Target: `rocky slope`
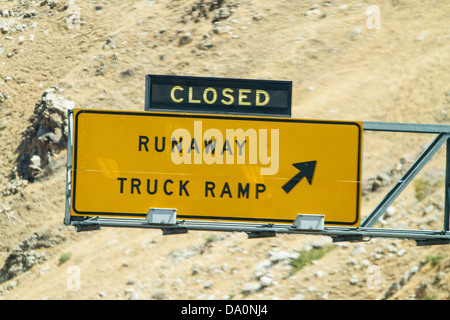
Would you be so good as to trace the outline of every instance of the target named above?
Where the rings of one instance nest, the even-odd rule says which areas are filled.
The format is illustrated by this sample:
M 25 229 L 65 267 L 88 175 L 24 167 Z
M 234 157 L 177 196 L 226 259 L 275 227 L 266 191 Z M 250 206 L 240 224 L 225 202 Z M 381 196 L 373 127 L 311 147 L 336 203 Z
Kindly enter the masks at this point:
M 146 73 L 293 80 L 293 117 L 325 119 L 449 124 L 450 96 L 450 43 L 449 20 L 450 4 L 446 1 L 328 1 L 164 0 L 124 1 L 2 0 L 0 6 L 0 298 L 6 300 L 23 299 L 425 299 L 449 299 L 450 259 L 447 246 L 417 247 L 414 241 L 390 239 L 372 239 L 359 243 L 332 243 L 328 237 L 279 235 L 275 238 L 251 239 L 240 233 L 192 232 L 184 235 L 164 236 L 157 230 L 111 229 L 80 233 L 63 224 L 65 192 L 66 122 L 63 110 L 68 107 L 132 110 L 144 110 L 144 81 Z M 364 136 L 363 181 L 363 217 L 371 210 L 432 139 L 429 135 L 397 134 L 366 132 Z M 445 154 L 440 151 L 388 211 L 376 227 L 441 230 L 443 223 L 443 182 Z M 290 262 L 319 250 L 326 253 L 296 272 Z M 380 16 L 374 16 L 378 7 Z

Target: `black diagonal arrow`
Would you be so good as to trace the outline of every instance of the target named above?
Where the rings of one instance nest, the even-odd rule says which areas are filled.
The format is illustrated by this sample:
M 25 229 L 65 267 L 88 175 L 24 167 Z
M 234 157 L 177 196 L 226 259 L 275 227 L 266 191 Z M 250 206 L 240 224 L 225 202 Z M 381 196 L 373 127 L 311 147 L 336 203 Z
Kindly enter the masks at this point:
M 286 193 L 289 193 L 305 176 L 310 186 L 312 183 L 312 179 L 314 174 L 316 163 L 318 161 L 308 161 L 310 162 L 306 162 L 294 163 L 293 166 L 299 170 L 299 173 L 298 173 L 284 185 L 283 184 L 282 188 Z

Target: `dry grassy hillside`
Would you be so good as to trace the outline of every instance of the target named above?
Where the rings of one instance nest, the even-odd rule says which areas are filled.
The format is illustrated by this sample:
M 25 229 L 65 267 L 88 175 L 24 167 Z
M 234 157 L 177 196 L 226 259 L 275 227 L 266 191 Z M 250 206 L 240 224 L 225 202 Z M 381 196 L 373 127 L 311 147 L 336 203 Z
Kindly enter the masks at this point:
M 110 229 L 81 233 L 63 224 L 65 192 L 65 150 L 51 153 L 47 170 L 31 183 L 19 174 L 20 148 L 35 111 L 47 89 L 81 108 L 144 110 L 145 74 L 166 74 L 284 80 L 293 80 L 293 118 L 450 124 L 450 2 L 444 1 L 370 0 L 366 1 L 210 0 L 149 0 L 135 1 L 113 0 L 0 0 L 0 281 L 0 299 L 215 299 L 449 299 L 450 263 L 449 246 L 416 247 L 415 242 L 406 240 L 374 239 L 360 243 L 339 243 L 335 248 L 330 239 L 316 236 L 279 236 L 265 239 L 247 239 L 246 234 L 198 232 L 173 236 L 162 236 L 159 230 Z M 371 181 L 379 175 L 381 183 L 376 191 L 363 194 L 362 215 L 366 216 L 432 138 L 428 135 L 368 133 L 364 134 L 363 181 Z M 393 228 L 442 230 L 443 221 L 443 181 L 445 154 L 441 150 L 417 178 L 419 183 L 410 185 L 377 226 Z M 294 274 L 290 260 L 313 249 L 327 253 Z M 367 10 L 374 5 L 380 9 L 379 29 L 373 26 L 375 11 Z M 79 288 L 69 285 L 73 270 L 79 270 Z

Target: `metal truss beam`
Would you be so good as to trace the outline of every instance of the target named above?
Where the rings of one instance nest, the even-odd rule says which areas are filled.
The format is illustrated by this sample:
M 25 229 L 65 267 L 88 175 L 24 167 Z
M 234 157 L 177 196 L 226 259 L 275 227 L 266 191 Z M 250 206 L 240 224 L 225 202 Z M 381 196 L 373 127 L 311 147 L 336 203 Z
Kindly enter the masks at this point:
M 145 218 L 116 218 L 98 217 L 83 221 L 76 221 L 71 223 L 80 231 L 84 231 L 86 226 L 93 224 L 96 228 L 103 227 L 119 227 L 161 229 L 164 235 L 186 233 L 190 231 L 246 232 L 250 238 L 272 237 L 278 234 L 296 234 L 328 236 L 332 237 L 334 242 L 343 241 L 367 241 L 373 238 L 381 238 L 406 239 L 420 241 L 420 244 L 437 244 L 450 243 L 450 232 L 446 231 L 420 230 L 398 229 L 373 228 L 353 227 L 326 227 L 322 230 L 306 230 L 296 229 L 293 225 L 283 224 L 265 224 L 249 223 L 223 222 L 185 221 L 178 221 L 176 225 L 170 227 L 158 224 L 150 224 L 146 222 Z
M 363 125 L 364 131 L 383 131 L 388 132 L 421 133 L 435 134 L 444 133 L 450 133 L 450 125 L 421 124 L 411 123 L 400 123 L 382 122 L 378 122 L 364 121 Z
M 73 144 L 71 140 L 68 141 L 67 174 L 66 207 L 66 213 L 63 224 L 75 226 L 78 231 L 98 230 L 102 227 L 117 227 L 140 228 L 159 229 L 163 231 L 163 235 L 184 234 L 191 230 L 204 231 L 246 232 L 249 238 L 272 237 L 279 233 L 290 234 L 300 234 L 330 236 L 334 242 L 345 241 L 367 241 L 373 238 L 386 238 L 415 240 L 418 246 L 446 244 L 450 244 L 449 219 L 450 203 L 450 126 L 444 125 L 413 124 L 403 123 L 369 122 L 364 122 L 363 131 L 377 131 L 434 134 L 438 135 L 434 140 L 371 213 L 362 223 L 360 227 L 353 228 L 349 227 L 330 227 L 326 226 L 320 230 L 304 230 L 298 229 L 293 225 L 247 223 L 229 222 L 185 221 L 177 221 L 175 225 L 152 224 L 142 218 L 138 219 L 109 217 L 93 217 L 87 218 L 70 216 L 71 184 L 72 156 L 71 149 Z M 412 230 L 373 228 L 373 226 L 386 210 L 425 165 L 447 141 L 446 157 L 445 199 L 444 220 L 444 226 L 442 231 L 424 230 Z
M 394 201 L 425 165 L 448 139 L 450 138 L 450 133 L 440 133 L 438 136 L 428 147 L 404 175 L 389 192 L 370 215 L 364 221 L 361 226 L 364 227 L 372 227 L 376 223 L 379 218 Z

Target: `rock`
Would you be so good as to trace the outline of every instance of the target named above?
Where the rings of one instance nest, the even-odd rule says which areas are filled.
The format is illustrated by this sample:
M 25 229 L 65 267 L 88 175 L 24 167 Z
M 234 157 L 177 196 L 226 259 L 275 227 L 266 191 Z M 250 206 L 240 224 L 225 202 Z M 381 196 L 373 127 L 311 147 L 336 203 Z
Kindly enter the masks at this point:
M 66 148 L 68 132 L 68 121 L 67 116 L 68 110 L 74 108 L 74 102 L 64 99 L 64 97 L 56 93 L 56 87 L 45 90 L 40 102 L 36 104 L 34 113 L 29 120 L 29 125 L 23 134 L 22 142 L 18 149 L 19 153 L 17 160 L 17 173 L 20 178 L 32 182 L 46 169 L 49 173 L 52 169 L 48 166 L 52 161 L 52 157 L 61 151 Z
M 274 280 L 270 277 L 266 276 L 263 276 L 259 279 L 260 283 L 260 284 L 262 288 L 272 286 L 274 284 Z
M 386 292 L 383 298 L 384 301 L 396 293 L 400 287 L 400 286 L 398 282 L 394 282 L 389 288 Z
M 378 253 L 374 253 L 372 257 L 376 260 L 378 260 L 382 259 L 383 255 L 382 257 L 382 254 Z
M 352 257 L 353 256 L 356 256 L 362 254 L 366 252 L 366 249 L 360 244 L 356 244 L 355 243 L 354 248 L 351 252 Z
M 252 294 L 260 290 L 261 288 L 261 284 L 258 282 L 252 282 L 250 283 L 245 283 L 242 288 L 241 292 L 243 295 L 247 295 Z
M 201 254 L 203 245 L 199 244 L 200 245 L 195 245 L 188 247 L 184 249 L 176 250 L 172 250 L 167 256 L 167 261 L 171 263 L 178 263 L 181 261 L 188 259 L 193 256 L 195 256 Z
M 309 7 L 308 11 L 307 11 L 303 14 L 306 16 L 316 15 L 320 15 L 322 13 L 317 4 L 314 4 Z
M 395 214 L 396 210 L 396 208 L 392 206 L 389 206 L 386 210 L 386 215 L 387 217 L 391 217 Z
M 435 209 L 434 205 L 429 205 L 423 208 L 423 214 L 425 215 L 429 214 Z
M 132 294 L 136 291 L 135 290 L 134 288 L 127 288 L 127 290 L 126 288 L 124 292 L 127 296 L 128 294 Z
M 364 259 L 361 261 L 361 265 L 367 267 L 371 265 L 370 261 L 368 259 Z
M 58 3 L 58 0 L 44 0 L 41 4 L 41 6 L 47 5 L 47 7 L 51 8 L 49 9 L 54 9 Z
M 223 34 L 231 32 L 233 29 L 232 27 L 228 25 L 223 25 L 215 22 L 213 32 L 217 34 Z
M 24 27 L 22 27 L 27 25 L 23 25 L 23 26 L 19 24 L 15 26 L 16 31 L 22 32 L 24 31 Z M 20 39 L 20 37 L 18 38 Z M 18 41 L 20 42 L 20 40 Z
M 406 284 L 407 284 L 413 275 L 420 271 L 421 268 L 427 263 L 426 259 L 422 259 L 418 264 L 414 266 L 409 270 L 404 273 L 399 281 L 394 282 L 391 286 L 386 292 L 383 298 L 381 299 L 385 300 L 389 298 L 393 295 L 401 288 Z
M 167 294 L 163 291 L 157 291 L 153 293 L 152 298 L 152 299 L 159 300 L 163 300 L 168 298 Z
M 268 252 L 267 257 L 269 260 L 271 264 L 275 264 L 281 261 L 298 258 L 299 254 L 298 252 L 294 253 L 289 252 L 289 251 L 272 250 Z
M 350 278 L 349 283 L 352 285 L 357 285 L 359 282 L 357 275 L 352 275 Z
M 446 274 L 445 272 L 441 271 L 439 271 L 436 275 L 434 281 L 433 280 L 433 285 L 437 285 L 439 284 L 441 280 L 443 280 Z
M 29 173 L 28 171 L 29 176 L 31 179 L 35 179 L 39 177 L 40 174 L 41 176 L 42 171 L 43 170 L 39 167 L 33 165 L 29 165 Z
M 322 278 L 325 274 L 325 272 L 321 270 L 317 270 L 314 275 L 319 278 Z
M 7 258 L 3 267 L 0 271 L 0 283 L 4 282 L 13 278 L 19 275 L 32 268 L 35 264 L 40 263 L 48 259 L 45 253 L 39 253 L 32 250 L 28 251 L 22 251 L 19 249 L 15 249 Z
M 215 295 L 211 294 L 207 295 L 208 294 L 202 294 L 198 296 L 197 299 L 200 300 L 213 300 L 215 299 Z
M 214 15 L 213 22 L 226 19 L 231 16 L 231 12 L 229 8 L 227 7 L 222 7 L 216 10 Z
M 22 241 L 12 252 L 6 259 L 4 265 L 0 271 L 0 283 L 10 280 L 28 270 L 35 265 L 43 262 L 48 259 L 47 254 L 43 251 L 36 251 L 43 248 L 50 248 L 66 239 L 58 234 L 54 234 L 48 229 L 43 230 L 35 233 L 30 237 Z
M 318 292 L 318 289 L 314 286 L 310 285 L 309 287 L 308 285 L 307 291 L 310 292 Z
M 0 10 L 1 15 L 4 17 L 8 17 L 10 16 L 9 11 L 8 9 L 2 9 L 4 10 Z
M 420 300 L 425 298 L 427 295 L 427 291 L 429 290 L 430 286 L 428 282 L 426 281 L 421 281 L 418 286 L 416 286 L 415 290 L 415 294 L 416 298 Z
M 130 295 L 129 300 L 141 300 L 141 297 L 139 293 L 134 293 Z
M 205 41 L 207 40 L 202 40 L 197 46 L 198 49 L 201 50 L 207 50 L 211 49 L 214 45 L 210 42 Z
M 350 32 L 349 37 L 351 40 L 355 40 L 354 39 L 357 35 L 361 34 L 362 30 L 363 30 L 362 27 L 358 27 L 354 29 L 353 29 L 351 33 Z
M 115 40 L 113 36 L 110 36 L 105 42 L 103 45 L 103 49 L 109 50 L 114 49 L 118 48 L 117 47 Z
M 428 35 L 427 33 L 423 33 L 419 35 L 416 39 L 417 41 L 421 41 L 425 40 L 425 39 Z
M 400 257 L 404 255 L 405 253 L 406 255 L 406 250 L 404 249 L 399 250 L 397 252 L 397 256 Z
M 295 294 L 292 298 L 292 300 L 304 300 L 305 298 L 305 296 L 303 294 L 299 293 Z
M 190 32 L 186 32 L 180 37 L 179 41 L 178 46 L 183 46 L 187 44 L 192 42 L 193 40 L 192 34 Z
M 352 266 L 354 266 L 358 264 L 358 261 L 355 259 L 351 259 L 345 264 Z
M 255 21 L 259 21 L 263 19 L 263 17 L 261 13 L 256 13 L 252 15 L 252 19 Z
M 30 168 L 33 168 L 34 170 L 38 170 L 40 171 L 41 162 L 41 158 L 37 155 L 33 155 L 30 160 Z
M 363 191 L 362 189 L 362 194 L 364 195 L 371 192 L 375 192 L 379 190 L 383 187 L 389 186 L 392 182 L 392 181 L 391 177 L 387 174 L 381 173 L 374 178 L 369 178 L 364 184 Z
M 200 273 L 201 269 L 198 264 L 199 263 L 194 263 L 194 266 L 193 264 L 191 268 L 192 272 L 191 275 L 195 275 L 199 273 Z
M 395 253 L 399 250 L 393 245 L 391 244 L 386 247 L 386 248 L 389 253 Z
M 32 9 L 32 10 L 24 12 L 22 15 L 23 18 L 30 18 L 36 16 L 37 16 L 38 13 L 36 9 Z
M 122 72 L 121 71 L 121 76 L 124 78 L 126 78 L 134 76 L 135 74 L 134 70 L 130 69 L 128 69 L 126 70 Z
M 255 268 L 253 274 L 253 275 L 256 279 L 260 279 L 263 275 L 264 276 L 270 275 L 271 271 L 270 268 L 271 268 L 273 264 L 272 263 L 269 259 L 268 259 L 261 261 Z

